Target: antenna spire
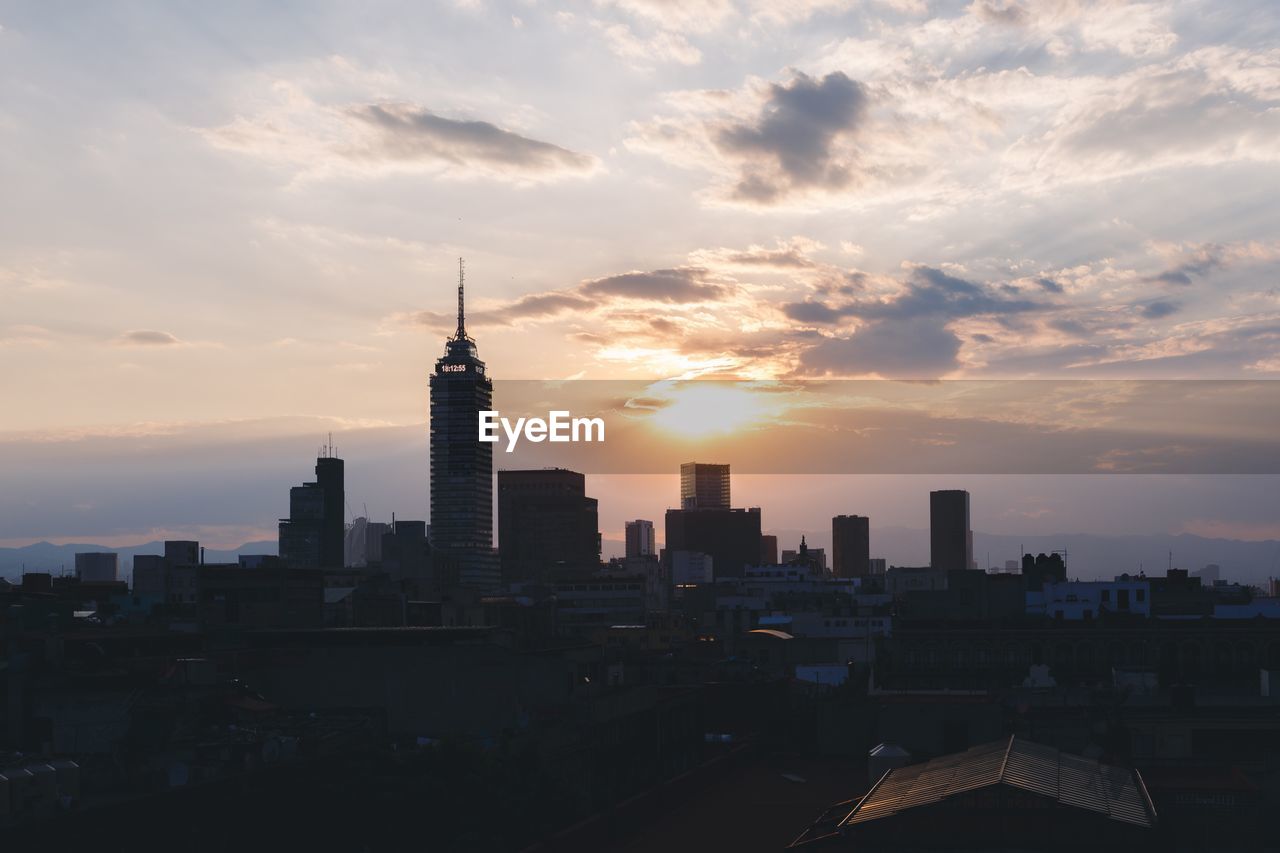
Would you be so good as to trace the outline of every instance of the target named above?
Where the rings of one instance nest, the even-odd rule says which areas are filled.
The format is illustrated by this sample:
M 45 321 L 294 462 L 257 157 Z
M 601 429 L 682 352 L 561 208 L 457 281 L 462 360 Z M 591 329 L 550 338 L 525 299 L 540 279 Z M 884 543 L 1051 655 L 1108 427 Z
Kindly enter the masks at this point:
M 459 257 L 458 298 L 458 322 L 456 334 L 457 339 L 466 339 L 464 316 L 464 284 L 465 270 L 463 257 Z

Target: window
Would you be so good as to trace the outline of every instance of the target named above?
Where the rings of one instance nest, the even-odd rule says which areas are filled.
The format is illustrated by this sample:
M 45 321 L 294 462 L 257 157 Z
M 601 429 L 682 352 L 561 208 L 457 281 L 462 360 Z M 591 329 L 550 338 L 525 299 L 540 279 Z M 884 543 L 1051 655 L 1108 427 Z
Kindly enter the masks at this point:
M 1145 589 L 1140 588 L 1136 590 L 1136 599 L 1139 603 L 1145 601 Z

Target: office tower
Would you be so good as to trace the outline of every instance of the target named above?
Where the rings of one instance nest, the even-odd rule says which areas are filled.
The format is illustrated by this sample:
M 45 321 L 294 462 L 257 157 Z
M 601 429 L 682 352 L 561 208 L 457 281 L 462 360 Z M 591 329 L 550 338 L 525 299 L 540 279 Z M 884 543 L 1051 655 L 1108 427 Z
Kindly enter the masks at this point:
M 869 519 L 863 516 L 853 515 L 840 515 L 832 518 L 833 554 L 833 575 L 842 578 L 862 577 L 869 574 Z
M 778 540 L 776 535 L 761 535 L 761 546 L 760 565 L 764 565 L 769 566 L 778 564 Z
M 279 521 L 278 554 L 286 566 L 298 568 L 343 568 L 344 533 L 343 518 L 345 505 L 343 460 L 332 455 L 332 446 L 327 446 L 316 462 L 316 481 L 290 488 L 290 517 Z
M 972 537 L 970 525 L 970 497 L 968 492 L 963 490 L 942 490 L 930 492 L 930 564 L 933 569 L 954 570 L 969 570 L 972 565 Z
M 118 556 L 113 552 L 81 552 L 74 555 L 76 577 L 82 582 L 94 583 L 101 582 L 113 582 L 117 580 Z
M 502 582 L 547 582 L 567 575 L 591 573 L 600 567 L 600 552 L 597 501 L 585 495 L 585 477 L 580 473 L 558 468 L 537 470 L 499 470 L 498 475 L 498 549 Z
M 741 509 L 700 509 L 669 509 L 666 513 L 666 548 L 668 552 L 686 551 L 701 552 L 712 559 L 716 577 L 742 577 L 746 566 L 756 565 L 761 556 L 761 514 L 759 508 Z
M 868 563 L 868 574 L 872 576 L 883 576 L 886 574 L 887 564 L 886 558 L 871 558 Z
M 681 464 L 680 470 L 681 486 L 681 509 L 729 509 L 731 505 L 730 496 L 730 466 L 726 464 L 714 464 L 692 462 Z
M 459 261 L 457 332 L 447 340 L 445 354 L 437 361 L 430 379 L 430 515 L 433 554 L 450 565 L 449 575 L 455 575 L 460 586 L 482 589 L 497 586 L 500 570 L 493 549 L 493 444 L 479 441 L 479 412 L 492 409 L 492 384 L 477 353 L 476 343 L 465 331 L 463 268 Z
M 625 523 L 625 557 L 630 558 L 657 555 L 655 529 L 652 521 L 639 519 Z

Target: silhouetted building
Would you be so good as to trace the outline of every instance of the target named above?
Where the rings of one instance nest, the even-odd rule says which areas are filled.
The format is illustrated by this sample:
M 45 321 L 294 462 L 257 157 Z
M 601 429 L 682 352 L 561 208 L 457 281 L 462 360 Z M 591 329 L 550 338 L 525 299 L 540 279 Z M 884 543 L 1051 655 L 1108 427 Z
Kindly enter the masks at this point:
M 196 565 L 199 561 L 199 545 L 198 541 L 182 540 L 165 540 L 164 545 L 163 563 L 166 569 L 182 566 Z
M 342 568 L 344 560 L 344 527 L 343 522 L 345 503 L 343 460 L 331 455 L 331 448 L 326 448 L 325 455 L 317 458 L 315 472 L 317 481 L 290 488 L 290 517 L 280 520 L 278 550 L 280 558 L 287 566 L 305 568 Z
M 380 543 L 381 567 L 393 580 L 410 582 L 418 587 L 420 592 L 427 592 L 432 582 L 437 580 L 433 572 L 431 550 L 425 522 L 416 520 L 395 520 L 388 530 L 382 534 Z
M 649 556 L 656 556 L 657 552 L 656 545 L 655 529 L 652 521 L 639 519 L 626 522 L 625 529 L 625 557 L 630 558 Z
M 827 557 L 824 549 L 818 548 L 810 548 L 807 544 L 806 538 L 802 535 L 800 544 L 797 550 L 788 549 L 782 550 L 780 564 L 786 566 L 793 566 L 802 568 L 812 574 L 823 575 L 827 574 Z
M 730 489 L 730 466 L 726 464 L 714 464 L 691 462 L 681 464 L 680 471 L 681 502 L 680 507 L 684 509 L 727 509 L 731 508 Z
M 832 518 L 833 548 L 832 562 L 833 574 L 837 577 L 862 577 L 869 574 L 869 519 L 863 516 L 853 515 L 840 515 Z
M 761 535 L 761 546 L 760 565 L 776 565 L 778 562 L 778 540 L 776 535 Z
M 733 577 L 742 575 L 746 566 L 753 565 L 759 560 L 761 545 L 761 516 L 759 508 L 741 509 L 699 509 L 667 509 L 666 518 L 666 551 L 697 551 L 712 557 L 716 577 Z
M 200 620 L 205 626 L 235 626 L 248 629 L 320 627 L 323 623 L 324 601 L 322 570 L 290 568 L 278 564 L 250 569 L 235 564 L 201 565 L 196 573 Z
M 933 568 L 945 570 L 960 569 L 966 570 L 972 568 L 972 535 L 970 525 L 970 497 L 968 492 L 963 490 L 945 490 L 930 492 L 930 564 Z
M 89 583 L 112 582 L 117 581 L 118 565 L 118 558 L 116 552 L 81 552 L 75 554 L 75 572 L 80 581 Z
M 430 382 L 430 493 L 432 548 L 437 555 L 449 563 L 459 585 L 479 589 L 495 587 L 499 580 L 499 564 L 493 549 L 493 444 L 479 441 L 479 412 L 492 409 L 492 384 L 478 355 L 475 341 L 466 334 L 464 316 L 464 283 L 459 269 L 457 332 L 447 341 L 445 355 L 437 361 Z
M 144 555 L 140 554 L 133 557 L 132 568 L 132 591 L 135 596 L 158 602 L 164 600 L 165 592 L 165 571 L 164 558 L 159 555 Z
M 498 475 L 498 548 L 503 582 L 548 581 L 565 575 L 591 573 L 599 568 L 600 554 L 597 501 L 585 495 L 585 479 L 582 473 L 557 468 L 538 470 L 499 470 Z
M 1060 583 L 1066 580 L 1066 571 L 1065 564 L 1060 554 L 1047 554 L 1041 553 L 1037 555 L 1025 554 L 1022 558 L 1022 574 L 1026 590 L 1030 592 L 1039 592 L 1046 583 Z

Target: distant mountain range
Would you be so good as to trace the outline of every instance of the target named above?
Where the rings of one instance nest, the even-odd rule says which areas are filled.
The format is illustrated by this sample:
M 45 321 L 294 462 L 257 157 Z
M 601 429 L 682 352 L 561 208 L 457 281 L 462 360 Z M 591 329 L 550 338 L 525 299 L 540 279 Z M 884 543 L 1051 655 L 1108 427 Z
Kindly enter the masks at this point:
M 56 575 L 74 573 L 74 555 L 78 552 L 116 552 L 119 556 L 119 571 L 122 578 L 131 574 L 133 557 L 138 554 L 163 554 L 163 541 L 153 541 L 137 545 L 115 548 L 92 544 L 72 544 L 56 545 L 45 541 L 17 548 L 0 548 L 0 576 L 15 581 L 24 571 L 33 572 L 49 572 Z M 272 540 L 246 543 L 232 550 L 205 549 L 205 562 L 235 562 L 240 554 L 277 554 L 277 542 Z

